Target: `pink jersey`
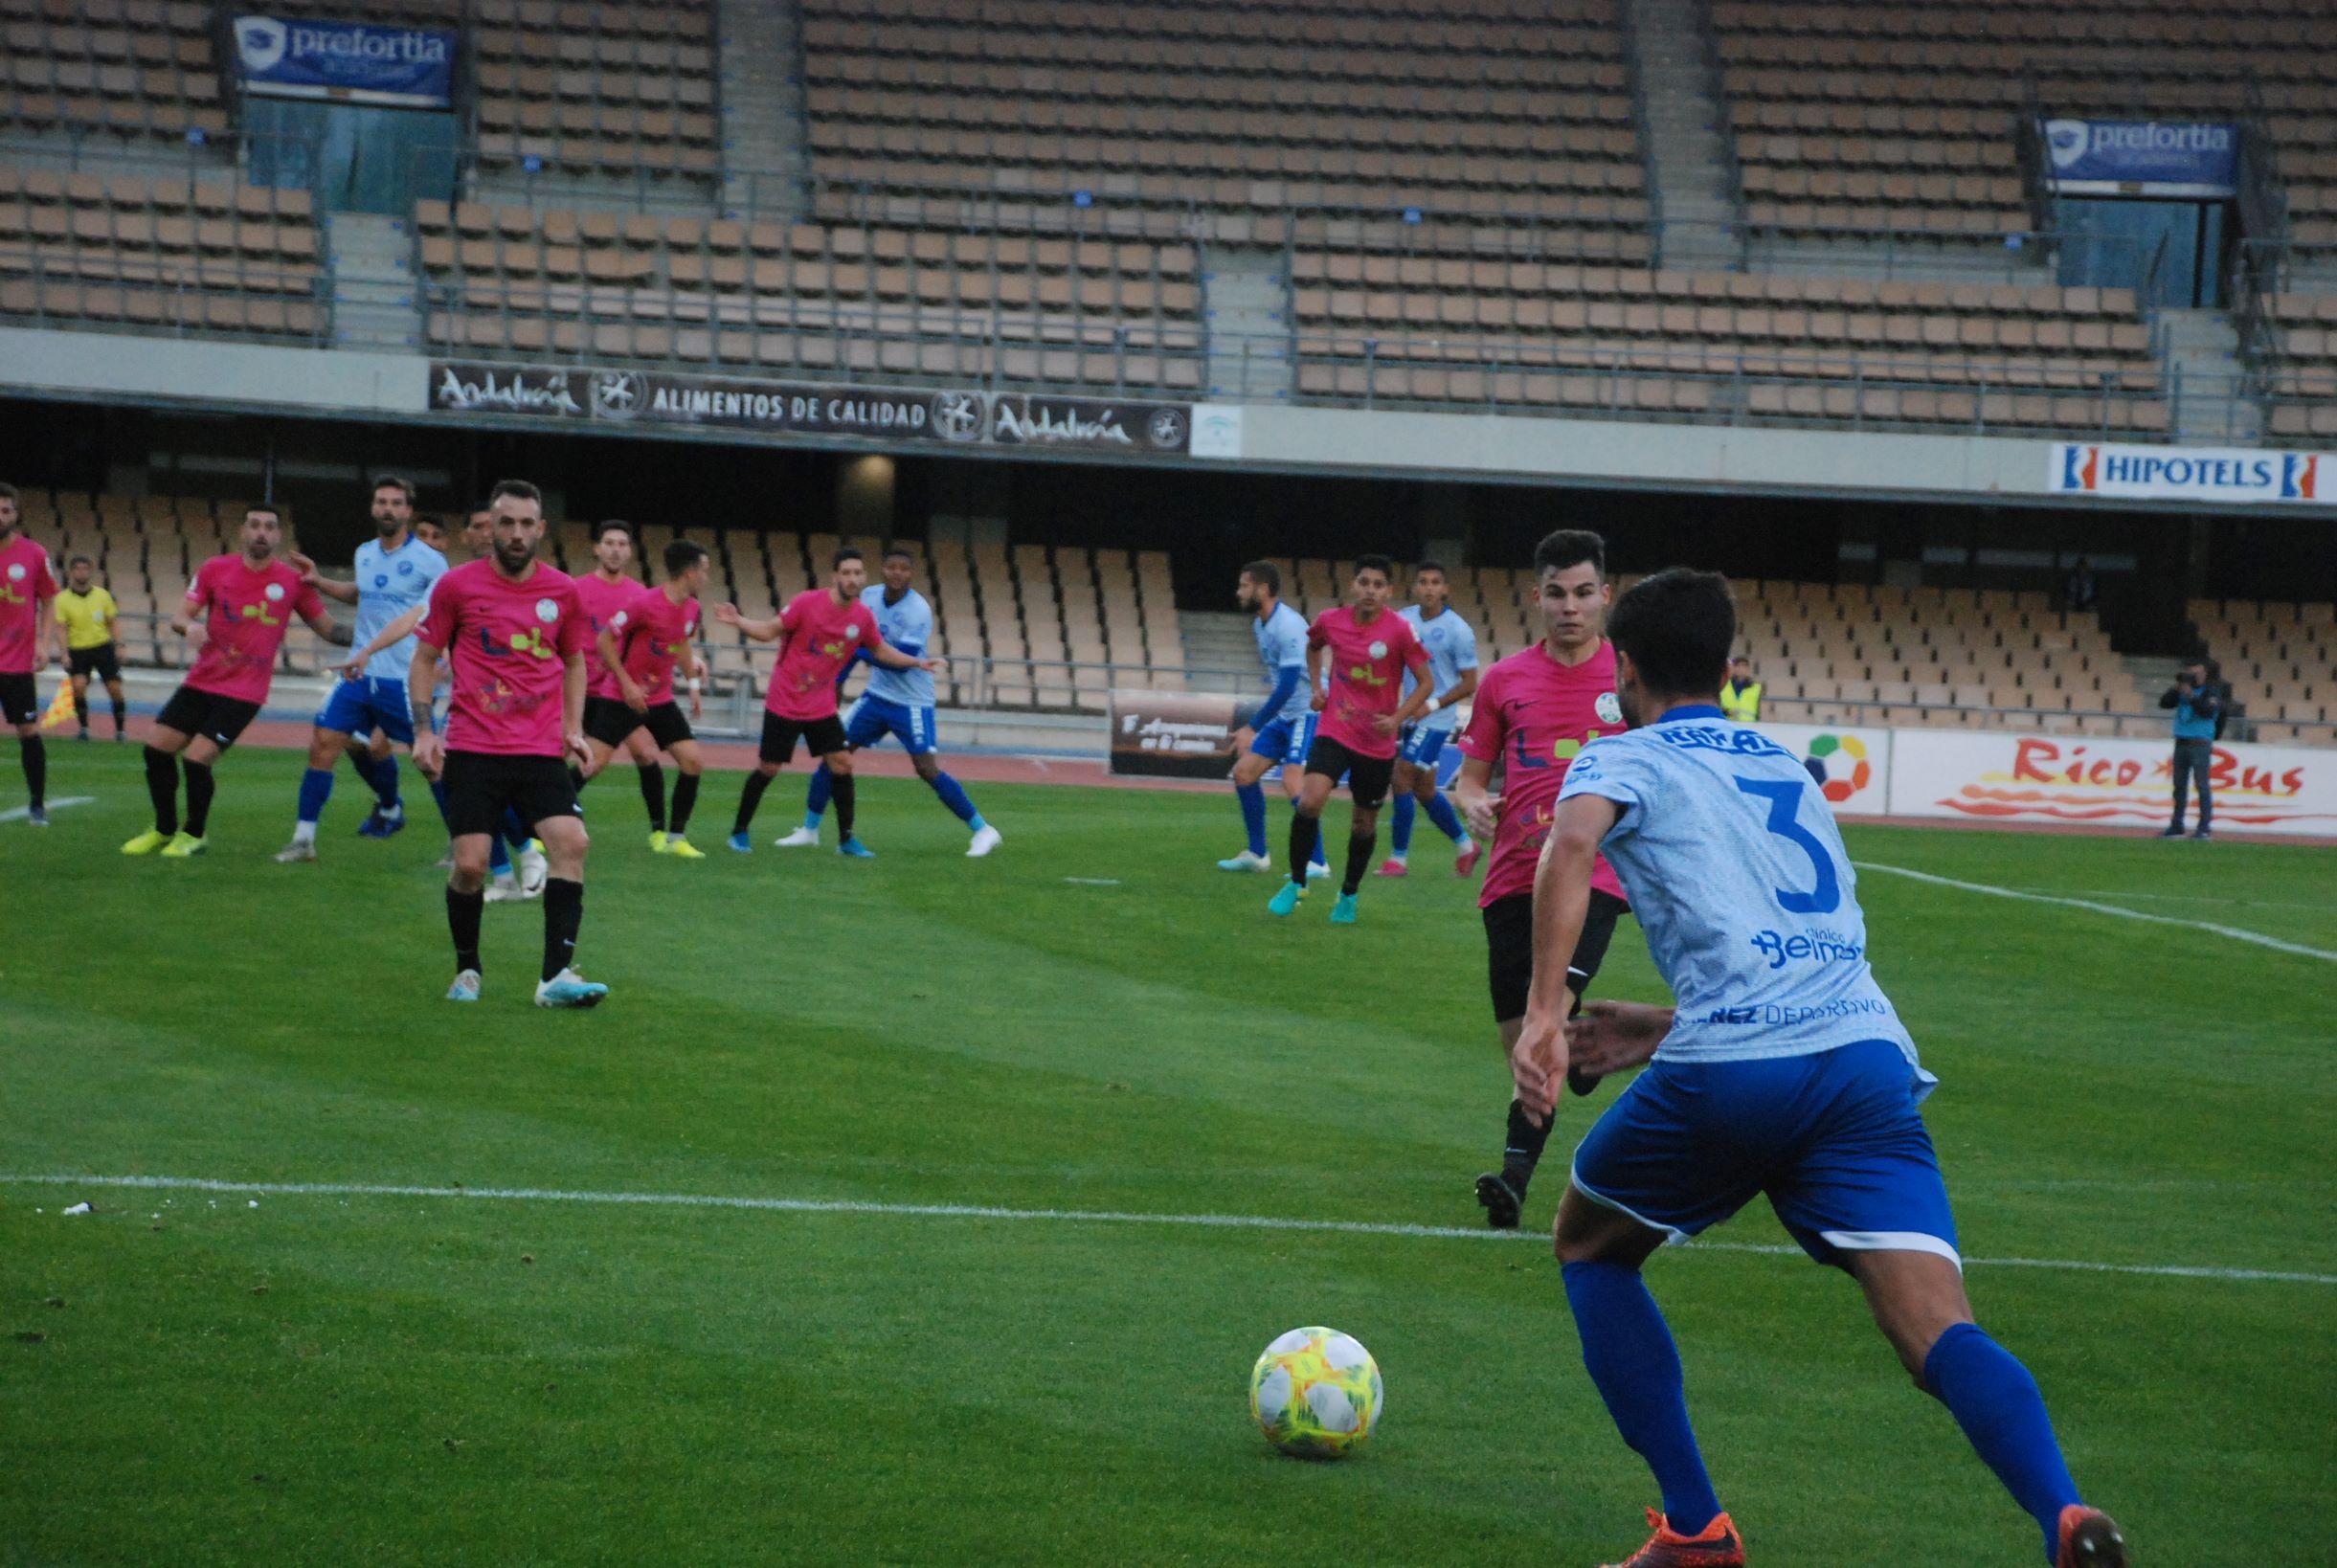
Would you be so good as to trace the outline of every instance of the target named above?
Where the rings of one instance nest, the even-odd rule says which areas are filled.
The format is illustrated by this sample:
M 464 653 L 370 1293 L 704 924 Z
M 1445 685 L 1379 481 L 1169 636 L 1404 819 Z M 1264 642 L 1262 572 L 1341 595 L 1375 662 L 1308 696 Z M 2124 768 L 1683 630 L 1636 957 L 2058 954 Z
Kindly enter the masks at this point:
M 1502 773 L 1498 824 L 1479 902 L 1482 907 L 1507 897 L 1532 893 L 1539 859 L 1552 824 L 1556 802 L 1573 757 L 1589 742 L 1626 729 L 1615 683 L 1615 660 L 1612 645 L 1603 641 L 1590 659 L 1573 667 L 1559 664 L 1539 642 L 1499 661 L 1484 673 L 1473 699 L 1472 719 L 1456 744 L 1466 758 L 1494 762 Z M 1626 897 L 1620 881 L 1603 857 L 1596 862 L 1591 885 L 1617 897 Z
M 436 583 L 416 638 L 450 655 L 454 693 L 446 740 L 449 750 L 487 754 L 561 756 L 563 750 L 565 660 L 587 652 L 591 622 L 570 576 L 539 562 L 518 582 L 504 577 L 488 558 L 452 569 Z
M 675 669 L 700 621 L 700 602 L 692 596 L 674 604 L 662 588 L 640 588 L 632 600 L 611 616 L 609 628 L 617 639 L 623 668 L 643 690 L 651 706 L 673 700 Z
M 781 618 L 785 640 L 769 683 L 766 707 L 779 718 L 801 722 L 837 714 L 836 681 L 862 648 L 874 648 L 882 639 L 873 613 L 857 599 L 839 606 L 832 591 L 821 589 L 801 593 L 788 602 Z
M 1329 648 L 1329 691 L 1317 730 L 1318 736 L 1337 741 L 1360 757 L 1394 758 L 1401 743 L 1395 734 L 1381 734 L 1372 722 L 1379 716 L 1396 714 L 1403 702 L 1402 678 L 1407 668 L 1425 682 L 1429 659 L 1409 622 L 1392 611 L 1382 611 L 1367 624 L 1361 623 L 1351 607 L 1341 606 L 1320 614 L 1309 628 L 1309 648 Z
M 618 700 L 621 694 L 614 672 L 601 663 L 596 645 L 597 633 L 610 628 L 613 617 L 635 599 L 644 586 L 637 579 L 625 576 L 613 583 L 602 578 L 596 571 L 573 578 L 576 594 L 590 619 L 586 655 L 588 675 L 587 696 Z
M 59 590 L 45 549 L 22 534 L 0 549 L 0 674 L 30 674 L 34 669 L 44 608 Z
M 272 560 L 256 571 L 241 553 L 213 557 L 199 569 L 185 596 L 184 609 L 190 616 L 206 614 L 206 639 L 184 684 L 198 690 L 252 704 L 263 704 L 269 692 L 277 656 L 294 616 L 305 619 L 326 614 L 323 598 L 313 587 L 303 584 L 299 571 L 281 560 Z

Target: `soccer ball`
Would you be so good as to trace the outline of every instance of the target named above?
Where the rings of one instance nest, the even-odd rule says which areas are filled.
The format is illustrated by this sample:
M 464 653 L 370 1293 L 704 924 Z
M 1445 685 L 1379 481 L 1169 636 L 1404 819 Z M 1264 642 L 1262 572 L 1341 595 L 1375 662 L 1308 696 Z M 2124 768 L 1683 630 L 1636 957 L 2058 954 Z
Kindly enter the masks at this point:
M 1271 1342 L 1257 1360 L 1250 1380 L 1250 1408 L 1266 1437 L 1286 1453 L 1314 1458 L 1337 1458 L 1361 1445 L 1373 1431 L 1384 1403 L 1382 1377 L 1373 1357 L 1358 1339 L 1323 1326 L 1291 1330 Z

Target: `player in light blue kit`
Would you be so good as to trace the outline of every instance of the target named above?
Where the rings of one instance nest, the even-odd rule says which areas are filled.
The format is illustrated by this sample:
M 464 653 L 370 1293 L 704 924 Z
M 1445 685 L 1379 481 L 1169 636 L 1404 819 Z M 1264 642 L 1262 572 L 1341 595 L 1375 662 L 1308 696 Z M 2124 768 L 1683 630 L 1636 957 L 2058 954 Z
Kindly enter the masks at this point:
M 293 840 L 274 858 L 283 863 L 314 861 L 317 825 L 333 785 L 333 765 L 352 738 L 378 729 L 387 739 L 412 746 L 413 736 L 405 682 L 414 650 L 410 634 L 360 661 L 353 659 L 315 717 L 306 770 L 300 786 Z M 402 621 L 409 634 L 438 579 L 449 569 L 444 555 L 411 533 L 413 486 L 403 479 L 382 475 L 373 485 L 371 512 L 378 536 L 357 547 L 353 581 L 325 579 L 303 558 L 303 579 L 327 597 L 358 606 L 352 638 L 361 650 Z M 373 763 L 378 802 L 361 831 L 371 837 L 389 837 L 405 825 L 394 759 L 386 755 Z
M 2046 1557 L 2059 1568 L 2122 1568 L 2126 1549 L 2113 1521 L 2080 1502 L 2033 1376 L 1972 1321 L 1944 1183 L 1918 1106 L 1935 1085 L 1871 969 L 1853 869 L 1828 806 L 1795 752 L 1723 716 L 1718 701 L 1737 626 L 1726 580 L 1676 568 L 1645 580 L 1617 600 L 1607 626 L 1629 731 L 1586 746 L 1567 772 L 1534 889 L 1534 977 L 1512 1067 L 1528 1114 L 1549 1116 L 1577 1044 L 1585 1066 L 1603 1072 L 1652 1061 L 1583 1139 L 1557 1219 L 1556 1246 L 1586 1366 L 1623 1437 L 1652 1467 L 1664 1498 L 1652 1538 L 1623 1568 L 1728 1568 L 1745 1561 L 1741 1537 L 1716 1497 L 1688 1421 L 1678 1352 L 1639 1270 L 1659 1246 L 1702 1233 L 1762 1194 L 1809 1255 L 1851 1273 L 1906 1370 L 1951 1413 L 1978 1454 L 2041 1529 Z M 1675 1003 L 1671 1009 L 1596 1002 L 1568 1035 L 1567 966 L 1589 905 L 1594 859 L 1602 853 L 1619 876 Z M 1893 1557 L 1892 1542 L 1876 1538 L 1869 1556 Z
M 936 700 L 933 675 L 924 669 L 884 667 L 865 650 L 858 657 L 873 669 L 863 694 L 845 718 L 846 746 L 855 750 L 878 744 L 888 734 L 898 739 L 919 776 L 972 833 L 968 857 L 984 858 L 1002 842 L 999 831 L 985 821 L 960 785 L 939 766 L 936 755 Z M 874 615 L 886 644 L 912 657 L 923 658 L 935 629 L 932 605 L 913 587 L 915 556 L 898 545 L 887 551 L 882 563 L 882 580 L 864 589 L 860 599 Z M 776 841 L 778 847 L 816 846 L 833 785 L 829 771 L 823 762 L 810 779 L 803 826 Z
M 1422 560 L 1414 569 L 1411 591 L 1414 602 L 1399 612 L 1411 624 L 1429 656 L 1434 691 L 1427 715 L 1410 727 L 1404 735 L 1395 773 L 1391 853 L 1376 874 L 1397 878 L 1408 874 L 1408 848 L 1418 809 L 1425 808 L 1433 823 L 1455 845 L 1455 874 L 1465 878 L 1474 870 L 1480 851 L 1439 787 L 1439 761 L 1459 719 L 1459 706 L 1474 694 L 1478 678 L 1478 655 L 1474 629 L 1448 604 L 1449 583 L 1445 568 L 1435 560 Z M 1402 695 L 1409 697 L 1416 683 L 1407 672 Z
M 1246 717 L 1233 737 L 1238 754 L 1231 775 L 1248 840 L 1243 853 L 1216 863 L 1222 871 L 1267 871 L 1274 868 L 1267 853 L 1267 812 L 1261 779 L 1270 768 L 1280 766 L 1283 786 L 1295 810 L 1302 789 L 1306 757 L 1314 740 L 1317 722 L 1307 682 L 1307 618 L 1279 599 L 1280 571 L 1272 563 L 1260 560 L 1243 567 L 1237 585 L 1237 600 L 1253 617 L 1252 631 L 1270 689 L 1266 699 Z M 1312 881 L 1331 875 L 1317 831 L 1307 878 Z

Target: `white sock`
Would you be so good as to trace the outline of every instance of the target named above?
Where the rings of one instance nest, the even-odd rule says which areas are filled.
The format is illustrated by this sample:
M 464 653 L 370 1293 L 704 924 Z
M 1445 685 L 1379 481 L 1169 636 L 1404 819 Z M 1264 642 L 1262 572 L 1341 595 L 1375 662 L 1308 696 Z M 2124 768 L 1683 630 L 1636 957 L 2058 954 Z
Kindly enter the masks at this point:
M 303 845 L 312 844 L 316 837 L 318 825 L 315 821 L 297 820 L 293 840 L 295 845 Z

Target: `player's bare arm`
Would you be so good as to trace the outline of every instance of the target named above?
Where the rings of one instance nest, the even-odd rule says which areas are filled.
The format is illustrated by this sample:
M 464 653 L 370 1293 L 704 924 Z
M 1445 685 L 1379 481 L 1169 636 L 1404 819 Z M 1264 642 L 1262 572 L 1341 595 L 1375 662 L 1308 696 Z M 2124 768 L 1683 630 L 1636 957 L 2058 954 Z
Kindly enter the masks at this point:
M 1393 714 L 1381 715 L 1373 721 L 1376 731 L 1383 735 L 1396 735 L 1404 726 L 1414 723 L 1427 712 L 1433 698 L 1427 674 L 1427 661 L 1424 650 L 1419 656 L 1418 662 L 1409 664 L 1416 679 L 1412 696 L 1404 701 Z
M 924 658 L 908 655 L 880 640 L 870 651 L 877 662 L 890 668 L 903 669 L 914 668 L 936 674 L 945 673 L 946 662 L 938 658 Z
M 425 616 L 428 605 L 426 600 L 403 613 L 390 623 L 374 638 L 339 666 L 336 673 L 344 680 L 359 680 L 371 659 L 412 634 Z
M 1481 842 L 1490 844 L 1497 833 L 1500 797 L 1490 793 L 1493 763 L 1490 759 L 1468 757 L 1464 761 L 1453 791 L 1454 803 L 1470 832 Z
M 443 740 L 434 728 L 432 709 L 441 650 L 417 638 L 410 666 L 408 690 L 414 738 L 410 755 L 415 765 L 429 780 L 438 779 L 443 764 Z
M 582 653 L 567 657 L 564 670 L 562 725 L 567 754 L 579 765 L 589 765 L 592 759 L 591 746 L 583 731 L 583 715 L 588 680 L 587 663 Z
M 1600 998 L 1585 1004 L 1583 1012 L 1568 1022 L 1566 1031 L 1571 1065 L 1584 1073 L 1605 1076 L 1646 1064 L 1673 1027 L 1674 1007 Z
M 623 665 L 616 638 L 612 630 L 604 627 L 596 636 L 597 653 L 605 667 L 614 674 L 618 684 L 621 699 L 633 711 L 645 713 L 649 706 L 645 690 L 633 678 Z
M 779 614 L 755 621 L 742 616 L 733 604 L 724 603 L 715 607 L 713 617 L 717 622 L 734 628 L 752 640 L 766 642 L 777 640 L 783 632 L 783 618 Z
M 1310 706 L 1313 711 L 1320 712 L 1326 707 L 1327 696 L 1323 683 L 1323 663 L 1328 655 L 1327 645 L 1309 644 L 1306 657 L 1308 685 L 1310 693 Z
M 302 583 L 314 588 L 324 596 L 345 604 L 356 604 L 359 599 L 359 589 L 354 581 L 344 581 L 324 577 L 313 560 L 295 550 L 287 556 L 287 562 L 300 571 Z
M 1582 795 L 1561 801 L 1538 865 L 1534 892 L 1534 972 L 1521 1031 L 1511 1057 L 1519 1102 L 1542 1120 L 1551 1114 L 1570 1062 L 1564 1023 L 1575 999 L 1567 985 L 1568 968 L 1587 916 L 1592 875 L 1601 841 L 1620 815 L 1615 803 L 1595 796 Z
M 328 614 L 320 613 L 303 617 L 304 622 L 319 638 L 333 646 L 348 647 L 353 639 L 353 628 L 337 623 Z

